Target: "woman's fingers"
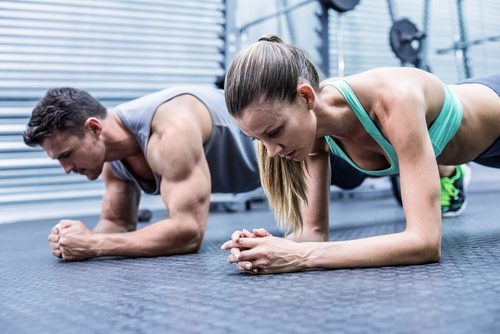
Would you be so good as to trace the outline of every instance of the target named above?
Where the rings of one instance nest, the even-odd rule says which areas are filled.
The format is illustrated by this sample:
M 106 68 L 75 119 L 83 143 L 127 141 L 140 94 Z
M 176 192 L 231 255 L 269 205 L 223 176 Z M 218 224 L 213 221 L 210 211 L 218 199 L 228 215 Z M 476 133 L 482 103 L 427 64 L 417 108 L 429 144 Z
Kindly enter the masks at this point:
M 236 264 L 238 269 L 241 271 L 251 271 L 253 267 L 251 262 L 247 261 L 241 261 Z
M 260 237 L 271 236 L 271 235 L 268 231 L 263 228 L 258 228 L 260 229 L 253 229 L 253 234 L 258 237 Z
M 238 248 L 231 248 L 231 253 L 228 257 L 228 262 L 231 263 L 237 262 L 237 257 L 239 257 L 240 249 Z
M 263 274 L 267 273 L 267 271 L 264 267 L 260 267 L 258 259 L 257 261 L 255 261 L 249 262 L 251 261 L 240 262 L 237 264 L 238 270 L 250 274 Z
M 231 240 L 235 242 L 239 242 L 238 241 L 241 236 L 243 232 L 241 231 L 235 231 L 231 236 Z
M 249 262 L 257 260 L 261 256 L 262 256 L 261 252 L 257 251 L 254 249 L 250 249 L 239 252 L 239 254 L 235 255 L 236 259 L 236 261 L 241 262 Z
M 266 238 L 240 238 L 238 242 L 235 242 L 231 240 L 224 243 L 221 247 L 222 250 L 226 250 L 236 248 L 242 249 L 243 248 L 253 248 L 261 244 L 266 241 Z
M 238 242 L 234 242 L 233 240 L 228 240 L 230 241 L 225 242 L 221 247 L 222 250 L 226 250 L 234 248 L 239 248 L 240 246 Z
M 255 235 L 247 230 L 245 229 L 243 229 L 242 233 L 242 237 L 245 237 L 250 238 L 255 237 Z
M 241 245 L 240 240 L 245 239 L 249 239 L 253 238 L 260 237 L 272 236 L 268 231 L 262 228 L 258 229 L 255 229 L 251 232 L 245 229 L 241 231 L 237 231 L 233 232 L 231 236 L 231 240 L 228 241 L 224 243 L 221 247 L 222 250 L 227 250 L 233 248 L 240 248 Z M 253 247 L 251 243 L 249 247 Z
M 238 247 L 243 248 L 253 248 L 263 243 L 267 239 L 263 238 L 240 238 L 238 243 Z

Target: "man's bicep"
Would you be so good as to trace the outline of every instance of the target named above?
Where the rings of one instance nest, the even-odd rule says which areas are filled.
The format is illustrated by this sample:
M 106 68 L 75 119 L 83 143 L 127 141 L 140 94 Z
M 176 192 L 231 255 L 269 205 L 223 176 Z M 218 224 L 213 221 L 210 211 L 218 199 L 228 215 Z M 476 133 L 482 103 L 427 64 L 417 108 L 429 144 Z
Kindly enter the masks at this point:
M 207 215 L 208 211 L 211 189 L 211 182 L 209 168 L 203 150 L 202 144 L 197 145 L 193 142 L 189 143 L 183 143 L 186 145 L 181 149 L 170 149 L 166 148 L 163 150 L 164 162 L 160 171 L 162 177 L 161 188 L 161 196 L 169 212 L 169 217 L 174 218 L 179 215 L 188 215 L 198 220 Z
M 193 166 L 185 166 L 180 173 L 184 174 L 182 178 L 162 178 L 161 190 L 162 198 L 166 205 L 172 218 L 177 214 L 198 214 L 202 211 L 208 210 L 208 204 L 210 196 L 210 175 L 208 171 L 208 166 L 206 166 L 206 161 L 201 161 Z M 180 166 L 175 168 L 182 168 Z

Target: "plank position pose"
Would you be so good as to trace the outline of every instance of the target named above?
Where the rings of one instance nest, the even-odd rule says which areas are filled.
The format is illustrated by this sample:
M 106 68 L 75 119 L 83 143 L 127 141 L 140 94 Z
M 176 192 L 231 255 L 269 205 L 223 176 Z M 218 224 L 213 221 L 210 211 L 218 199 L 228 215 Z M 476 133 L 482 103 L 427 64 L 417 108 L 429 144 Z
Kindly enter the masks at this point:
M 294 232 L 285 238 L 271 236 L 264 230 L 236 231 L 221 248 L 231 250 L 228 260 L 236 264 L 239 269 L 253 273 L 271 273 L 297 271 L 307 268 L 337 268 L 419 264 L 439 261 L 441 252 L 440 184 L 437 164 L 454 165 L 471 161 L 500 169 L 500 73 L 454 85 L 445 85 L 434 75 L 414 68 L 378 68 L 340 79 L 330 79 L 320 83 L 316 69 L 300 49 L 272 36 L 263 38 L 238 54 L 231 64 L 226 77 L 225 93 L 228 110 L 244 133 L 259 140 L 259 164 L 262 185 L 279 222 L 285 230 Z M 331 153 L 341 157 L 358 169 L 373 175 L 400 174 L 402 197 L 407 227 L 402 232 L 348 241 L 328 242 L 328 157 Z M 303 236 L 302 231 L 316 231 L 318 242 L 297 242 L 312 240 Z
M 154 93 L 120 105 L 112 110 L 107 110 L 87 92 L 72 88 L 58 88 L 49 90 L 34 109 L 24 135 L 25 143 L 31 146 L 40 145 L 52 159 L 57 159 L 66 173 L 74 172 L 84 175 L 90 180 L 97 179 L 102 172 L 105 189 L 100 220 L 92 232 L 80 221 L 62 220 L 54 226 L 48 238 L 52 254 L 65 260 L 83 260 L 99 256 L 146 257 L 195 252 L 200 248 L 208 217 L 211 192 L 233 193 L 249 191 L 259 187 L 258 170 L 254 143 L 236 127 L 228 114 L 222 91 L 208 87 L 174 87 Z M 160 194 L 170 217 L 136 230 L 139 203 L 141 191 L 151 194 Z

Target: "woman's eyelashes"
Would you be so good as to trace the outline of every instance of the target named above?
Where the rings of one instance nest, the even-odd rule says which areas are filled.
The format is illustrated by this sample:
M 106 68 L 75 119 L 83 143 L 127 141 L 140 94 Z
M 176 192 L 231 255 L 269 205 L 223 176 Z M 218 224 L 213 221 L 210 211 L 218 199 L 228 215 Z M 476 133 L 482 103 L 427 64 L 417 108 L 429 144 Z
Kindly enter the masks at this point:
M 267 136 L 270 138 L 276 138 L 280 135 L 282 127 L 280 127 L 278 128 L 273 130 L 269 132 L 268 132 Z

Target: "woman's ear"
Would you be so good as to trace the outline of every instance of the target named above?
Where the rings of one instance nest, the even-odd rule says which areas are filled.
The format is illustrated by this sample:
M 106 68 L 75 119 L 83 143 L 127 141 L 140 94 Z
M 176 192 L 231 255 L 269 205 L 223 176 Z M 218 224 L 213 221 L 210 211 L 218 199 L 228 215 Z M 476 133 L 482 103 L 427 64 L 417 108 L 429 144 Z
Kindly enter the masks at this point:
M 305 99 L 306 105 L 307 105 L 307 109 L 311 110 L 315 108 L 316 100 L 316 98 L 314 90 L 310 84 L 306 83 L 302 83 L 297 86 L 297 91 L 299 96 Z

